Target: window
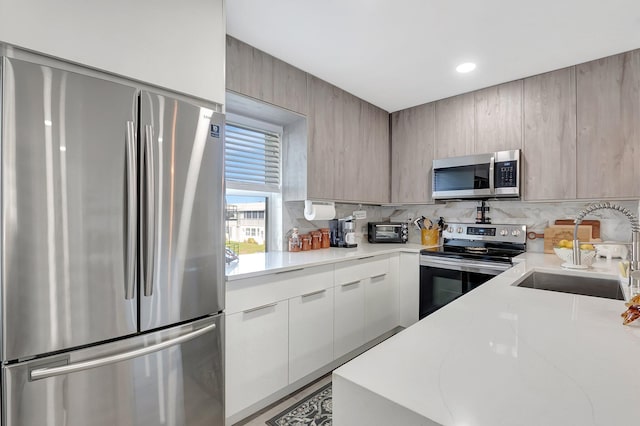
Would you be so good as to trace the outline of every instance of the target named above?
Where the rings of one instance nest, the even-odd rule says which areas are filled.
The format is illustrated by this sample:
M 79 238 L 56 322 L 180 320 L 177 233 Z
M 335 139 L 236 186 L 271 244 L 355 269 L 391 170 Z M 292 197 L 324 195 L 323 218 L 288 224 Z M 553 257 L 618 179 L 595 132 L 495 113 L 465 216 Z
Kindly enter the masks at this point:
M 270 215 L 270 209 L 275 204 L 280 203 L 280 178 L 281 174 L 280 157 L 282 128 L 274 125 L 228 113 L 225 128 L 225 174 L 227 210 L 225 226 L 227 246 L 239 254 L 246 254 L 266 251 L 268 243 L 266 238 L 270 233 L 270 225 L 274 223 L 277 215 Z M 274 235 L 280 235 L 278 225 Z

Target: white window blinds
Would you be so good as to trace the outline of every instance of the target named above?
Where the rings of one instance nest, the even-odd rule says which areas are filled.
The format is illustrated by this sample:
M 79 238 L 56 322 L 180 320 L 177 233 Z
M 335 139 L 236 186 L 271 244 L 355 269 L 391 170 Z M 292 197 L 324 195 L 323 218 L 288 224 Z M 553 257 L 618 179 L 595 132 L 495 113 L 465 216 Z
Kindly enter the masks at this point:
M 280 134 L 227 122 L 225 129 L 225 177 L 228 187 L 232 187 L 262 191 L 279 191 L 280 183 L 280 151 L 281 139 Z

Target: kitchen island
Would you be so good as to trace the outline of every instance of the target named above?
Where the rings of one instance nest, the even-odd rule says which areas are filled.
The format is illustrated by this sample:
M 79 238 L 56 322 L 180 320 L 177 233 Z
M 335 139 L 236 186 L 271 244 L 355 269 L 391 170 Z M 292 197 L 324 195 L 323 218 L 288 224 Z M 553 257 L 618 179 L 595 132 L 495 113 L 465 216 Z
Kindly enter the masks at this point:
M 517 265 L 334 371 L 333 376 L 333 397 L 334 425 L 441 425 L 464 426 L 533 425 L 610 425 L 636 424 L 640 418 L 640 367 L 640 321 L 623 327 L 620 315 L 626 308 L 620 301 L 513 286 L 532 271 L 578 274 L 611 278 L 617 276 L 616 262 L 602 260 L 595 263 L 591 270 L 578 272 L 563 270 L 559 259 L 553 255 L 526 253 Z

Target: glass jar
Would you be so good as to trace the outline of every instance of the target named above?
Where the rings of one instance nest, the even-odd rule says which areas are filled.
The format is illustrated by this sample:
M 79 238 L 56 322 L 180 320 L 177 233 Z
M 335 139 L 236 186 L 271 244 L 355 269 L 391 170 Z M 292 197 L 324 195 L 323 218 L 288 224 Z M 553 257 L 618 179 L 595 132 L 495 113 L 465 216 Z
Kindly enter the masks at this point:
M 312 247 L 310 247 L 314 250 L 322 248 L 321 247 L 321 242 L 322 236 L 321 232 L 317 231 L 314 231 L 311 233 L 312 237 Z
M 329 248 L 330 246 L 330 232 L 329 228 L 322 228 L 320 229 L 321 235 L 321 248 Z
M 302 236 L 301 234 L 302 245 L 301 249 L 303 250 L 301 251 L 306 251 L 311 250 L 312 238 L 310 234 L 303 234 Z
M 298 228 L 294 227 L 291 232 L 288 238 L 288 250 L 291 252 L 297 252 L 301 251 L 301 241 L 300 236 L 298 232 Z

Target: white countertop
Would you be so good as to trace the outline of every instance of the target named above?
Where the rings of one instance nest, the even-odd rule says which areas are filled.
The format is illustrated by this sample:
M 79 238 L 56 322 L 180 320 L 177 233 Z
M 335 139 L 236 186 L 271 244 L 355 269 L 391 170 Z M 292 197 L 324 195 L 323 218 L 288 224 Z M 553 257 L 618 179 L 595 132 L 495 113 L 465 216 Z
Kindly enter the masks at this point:
M 423 419 L 419 424 L 432 424 L 428 420 L 444 425 L 488 426 L 509 425 L 613 425 L 637 424 L 640 420 L 640 320 L 623 327 L 620 315 L 626 308 L 621 301 L 518 287 L 511 285 L 533 269 L 558 273 L 561 262 L 556 256 L 526 253 L 514 267 L 334 371 L 334 379 L 354 384 L 380 398 L 381 403 L 392 403 Z M 600 260 L 586 272 L 563 271 L 563 273 L 617 277 L 615 261 Z M 334 407 L 342 403 L 335 394 Z
M 355 259 L 369 256 L 400 252 L 418 252 L 422 249 L 430 247 L 416 244 L 374 244 L 364 243 L 355 248 L 332 248 L 313 250 L 301 252 L 271 252 L 240 255 L 239 260 L 227 265 L 226 270 L 227 281 L 229 281 L 304 267 L 309 267 Z

